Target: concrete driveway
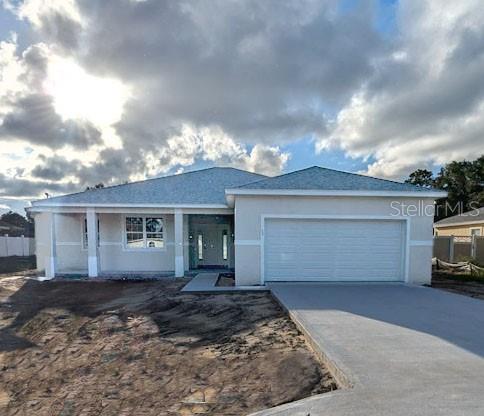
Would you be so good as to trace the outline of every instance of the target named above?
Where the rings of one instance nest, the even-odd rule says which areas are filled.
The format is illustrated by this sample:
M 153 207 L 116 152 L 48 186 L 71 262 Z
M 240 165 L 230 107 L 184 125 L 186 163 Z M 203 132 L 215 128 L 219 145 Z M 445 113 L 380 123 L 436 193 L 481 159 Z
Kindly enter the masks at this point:
M 428 415 L 484 415 L 484 305 L 483 301 L 428 288 L 391 284 L 281 284 L 270 284 L 273 294 L 304 329 L 337 370 L 343 373 L 351 387 L 258 413 L 258 415 L 316 416 L 362 415 L 401 416 Z

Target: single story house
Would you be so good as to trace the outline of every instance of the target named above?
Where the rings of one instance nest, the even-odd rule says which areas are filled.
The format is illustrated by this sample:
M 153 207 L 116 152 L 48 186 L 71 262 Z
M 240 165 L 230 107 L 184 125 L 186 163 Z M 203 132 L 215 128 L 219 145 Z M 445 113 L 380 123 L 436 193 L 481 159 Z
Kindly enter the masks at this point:
M 434 228 L 435 236 L 456 236 L 463 237 L 484 236 L 484 206 L 467 212 L 440 220 L 434 224 Z
M 136 273 L 170 273 L 181 278 L 187 271 L 208 268 L 235 269 L 236 285 L 259 285 L 269 281 L 399 281 L 420 284 L 430 283 L 431 270 L 434 199 L 446 196 L 444 192 L 366 176 L 317 167 L 313 167 L 274 177 L 269 177 L 232 168 L 216 167 L 197 171 L 34 201 L 30 209 L 35 221 L 38 266 L 49 278 L 58 274 L 81 273 L 93 277 L 105 274 Z

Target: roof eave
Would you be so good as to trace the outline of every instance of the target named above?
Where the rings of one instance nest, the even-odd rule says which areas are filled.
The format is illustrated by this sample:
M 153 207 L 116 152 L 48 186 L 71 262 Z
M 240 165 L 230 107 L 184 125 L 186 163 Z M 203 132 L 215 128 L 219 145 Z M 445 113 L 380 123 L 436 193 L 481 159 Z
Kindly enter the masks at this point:
M 439 224 L 439 222 L 438 222 L 434 224 L 434 228 L 443 228 L 450 227 L 463 226 L 479 224 L 484 224 L 484 219 L 479 219 L 477 220 L 463 221 L 447 223 Z
M 344 196 L 367 197 L 400 197 L 423 198 L 431 198 L 435 199 L 444 198 L 447 196 L 447 192 L 441 191 L 373 191 L 351 190 L 318 190 L 280 189 L 227 189 L 225 192 L 227 196 L 243 195 L 264 196 L 264 195 L 271 196 Z
M 59 208 L 77 208 L 81 209 L 94 208 L 149 208 L 188 209 L 226 209 L 230 207 L 226 204 L 172 204 L 152 203 L 148 204 L 124 203 L 54 203 L 44 202 L 42 203 L 35 203 L 29 208 L 29 211 L 34 212 Z

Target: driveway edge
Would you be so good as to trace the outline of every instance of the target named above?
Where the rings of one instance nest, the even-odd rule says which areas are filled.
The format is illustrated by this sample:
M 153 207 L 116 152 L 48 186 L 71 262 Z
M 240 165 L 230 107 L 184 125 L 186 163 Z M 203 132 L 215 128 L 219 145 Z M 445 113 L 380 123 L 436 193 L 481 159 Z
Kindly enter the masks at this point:
M 349 372 L 341 370 L 342 364 L 337 364 L 337 360 L 333 359 L 329 354 L 320 347 L 321 342 L 314 339 L 309 330 L 304 325 L 298 317 L 297 312 L 290 311 L 277 296 L 269 285 L 271 296 L 289 316 L 296 326 L 303 334 L 306 341 L 316 356 L 319 362 L 326 367 L 334 378 L 339 389 L 348 389 L 354 387 L 354 381 L 346 374 Z

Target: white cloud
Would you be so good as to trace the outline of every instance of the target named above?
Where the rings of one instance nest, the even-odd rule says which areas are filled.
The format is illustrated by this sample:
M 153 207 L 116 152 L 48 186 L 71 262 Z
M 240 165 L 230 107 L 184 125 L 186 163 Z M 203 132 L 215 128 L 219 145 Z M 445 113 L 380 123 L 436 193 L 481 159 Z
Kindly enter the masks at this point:
M 476 155 L 481 150 L 484 121 L 484 30 L 482 24 L 484 13 L 480 0 L 452 2 L 410 0 L 397 4 L 397 35 L 389 37 L 376 32 L 374 21 L 378 2 L 362 2 L 356 9 L 342 12 L 336 0 L 277 0 L 233 2 L 222 0 L 179 1 L 175 2 L 101 0 L 3 1 L 30 29 L 20 45 L 30 40 L 33 44 L 20 51 L 14 35 L 0 44 L 0 194 L 17 196 L 72 191 L 100 182 L 111 184 L 185 169 L 194 163 L 228 165 L 274 175 L 285 169 L 290 155 L 281 150 L 286 144 L 303 137 L 316 138 L 316 149 L 341 148 L 349 155 L 373 159 L 368 173 L 396 178 L 412 169 Z
M 219 165 L 229 165 L 256 172 L 272 175 L 279 174 L 284 168 L 289 158 L 289 154 L 283 152 L 276 146 L 255 145 L 250 152 L 242 144 L 238 143 L 218 126 L 196 128 L 190 125 L 184 125 L 180 134 L 170 137 L 167 141 L 167 145 L 157 153 L 148 155 L 151 175 L 161 170 L 169 171 L 176 166 L 190 166 L 198 159 L 210 162 Z
M 21 2 L 14 2 L 11 0 L 5 0 L 4 3 L 5 7 L 16 13 L 19 18 L 28 20 L 36 27 L 40 29 L 47 23 L 45 19 L 48 16 L 57 15 L 62 16 L 80 24 L 83 23 L 79 9 L 75 0 L 25 0 Z
M 382 58 L 376 62 L 377 70 L 353 95 L 346 105 L 339 112 L 328 135 L 320 137 L 315 148 L 320 151 L 333 147 L 340 147 L 353 157 L 373 157 L 377 160 L 367 168 L 369 174 L 394 178 L 399 178 L 416 168 L 445 163 L 454 160 L 477 157 L 482 149 L 482 133 L 484 125 L 484 84 L 481 77 L 484 72 L 484 31 L 482 24 L 484 13 L 482 2 L 470 0 L 444 4 L 439 1 L 424 2 L 413 0 L 400 3 L 398 7 L 398 20 L 400 36 L 386 58 Z
M 129 88 L 118 80 L 98 77 L 89 74 L 72 60 L 58 57 L 54 57 L 49 60 L 48 74 L 44 84 L 45 92 L 52 96 L 55 111 L 64 119 L 79 119 L 91 122 L 100 127 L 107 127 L 121 120 L 124 105 L 129 96 Z

